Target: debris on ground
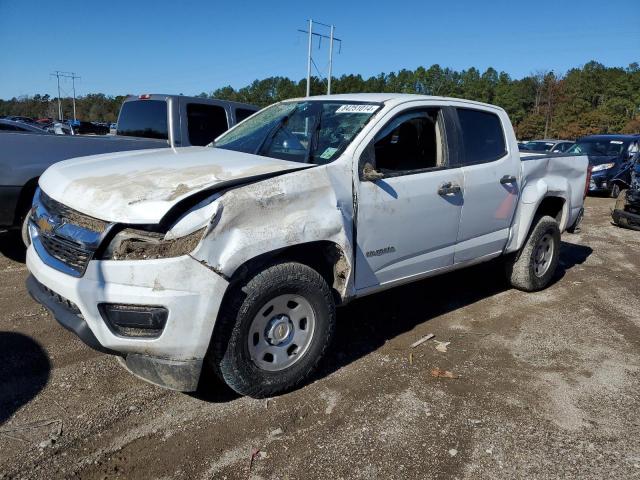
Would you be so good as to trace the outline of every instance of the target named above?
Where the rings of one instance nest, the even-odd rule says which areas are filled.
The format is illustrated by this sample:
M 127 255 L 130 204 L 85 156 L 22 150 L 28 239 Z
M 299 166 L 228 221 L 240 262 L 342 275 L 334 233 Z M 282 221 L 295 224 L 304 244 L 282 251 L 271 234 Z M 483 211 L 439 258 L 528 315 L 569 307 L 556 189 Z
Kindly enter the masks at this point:
M 457 450 L 452 448 L 448 452 L 451 457 L 452 457 L 456 456 L 458 452 Z
M 269 436 L 273 438 L 277 437 L 283 434 L 284 432 L 282 428 L 278 428 L 272 431 L 271 431 Z
M 449 371 L 443 370 L 437 367 L 431 370 L 431 374 L 433 377 L 440 378 L 446 378 L 455 379 L 459 378 L 459 375 L 457 375 Z
M 431 333 L 427 335 L 418 340 L 410 345 L 411 348 L 414 348 L 431 339 L 435 337 L 435 335 Z
M 252 448 L 250 458 L 248 472 L 248 476 L 250 476 L 255 459 L 259 457 L 260 451 L 258 448 Z
M 436 348 L 436 350 L 440 352 L 445 353 L 447 352 L 447 346 L 452 342 L 441 342 L 436 340 L 435 343 L 437 344 L 435 348 Z
M 412 365 L 413 363 L 413 353 L 409 353 L 409 364 Z

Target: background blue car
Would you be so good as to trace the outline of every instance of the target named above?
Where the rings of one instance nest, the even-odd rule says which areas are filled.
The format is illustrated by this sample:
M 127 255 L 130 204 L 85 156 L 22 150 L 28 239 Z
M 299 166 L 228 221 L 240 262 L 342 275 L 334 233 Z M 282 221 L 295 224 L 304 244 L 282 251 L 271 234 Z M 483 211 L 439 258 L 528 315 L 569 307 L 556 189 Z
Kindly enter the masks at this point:
M 589 193 L 605 193 L 613 197 L 617 197 L 621 190 L 630 186 L 631 180 L 631 170 L 638 153 L 638 147 L 640 140 L 640 135 L 593 135 L 578 139 L 575 144 L 566 153 L 575 154 L 587 155 L 592 169 L 591 181 L 589 187 Z

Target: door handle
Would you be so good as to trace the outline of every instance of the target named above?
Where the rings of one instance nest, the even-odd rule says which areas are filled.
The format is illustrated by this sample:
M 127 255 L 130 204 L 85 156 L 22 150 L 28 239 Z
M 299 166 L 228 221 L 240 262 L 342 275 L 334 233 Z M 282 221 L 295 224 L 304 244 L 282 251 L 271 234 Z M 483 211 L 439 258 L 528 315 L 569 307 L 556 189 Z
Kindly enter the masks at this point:
M 456 194 L 461 192 L 461 186 L 452 182 L 446 182 L 441 185 L 438 189 L 438 194 L 442 196 L 444 196 L 452 194 Z
M 505 184 L 512 184 L 516 183 L 516 177 L 512 175 L 505 175 L 500 179 L 500 183 L 504 185 Z

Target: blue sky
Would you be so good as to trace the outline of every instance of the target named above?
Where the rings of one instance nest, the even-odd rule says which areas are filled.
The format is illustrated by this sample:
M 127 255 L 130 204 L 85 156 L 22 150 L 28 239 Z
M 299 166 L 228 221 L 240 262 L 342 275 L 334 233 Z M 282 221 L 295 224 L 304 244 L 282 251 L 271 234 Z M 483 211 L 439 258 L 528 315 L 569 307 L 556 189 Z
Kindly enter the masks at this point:
M 453 0 L 448 2 L 423 0 L 349 2 L 345 1 L 292 2 L 288 1 L 137 1 L 41 1 L 0 0 L 0 98 L 39 93 L 55 95 L 56 83 L 48 74 L 54 70 L 73 71 L 82 77 L 77 83 L 78 95 L 95 92 L 118 94 L 153 92 L 195 94 L 227 85 L 241 87 L 256 79 L 279 75 L 301 80 L 306 74 L 306 37 L 295 30 L 305 27 L 307 18 L 337 25 L 336 35 L 343 40 L 342 52 L 334 59 L 334 74 L 359 73 L 365 76 L 436 63 L 456 69 L 493 67 L 519 78 L 542 68 L 562 72 L 593 59 L 610 66 L 625 66 L 640 59 L 640 26 L 638 0 L 527 1 Z M 328 54 L 326 41 L 320 50 L 314 45 L 314 54 L 321 72 L 326 72 Z M 71 84 L 65 81 L 63 91 L 71 92 Z

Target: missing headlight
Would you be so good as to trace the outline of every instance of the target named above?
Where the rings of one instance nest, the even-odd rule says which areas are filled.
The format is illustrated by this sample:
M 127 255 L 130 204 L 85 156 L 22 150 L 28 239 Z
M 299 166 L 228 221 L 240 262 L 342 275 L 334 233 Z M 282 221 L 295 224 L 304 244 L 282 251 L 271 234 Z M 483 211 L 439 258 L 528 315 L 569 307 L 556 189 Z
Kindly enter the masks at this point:
M 103 255 L 103 259 L 120 260 L 134 260 L 153 259 L 177 257 L 191 253 L 195 249 L 202 238 L 206 228 L 202 228 L 188 235 L 176 239 L 168 240 L 164 239 L 164 234 L 134 229 L 127 228 L 116 234 Z

